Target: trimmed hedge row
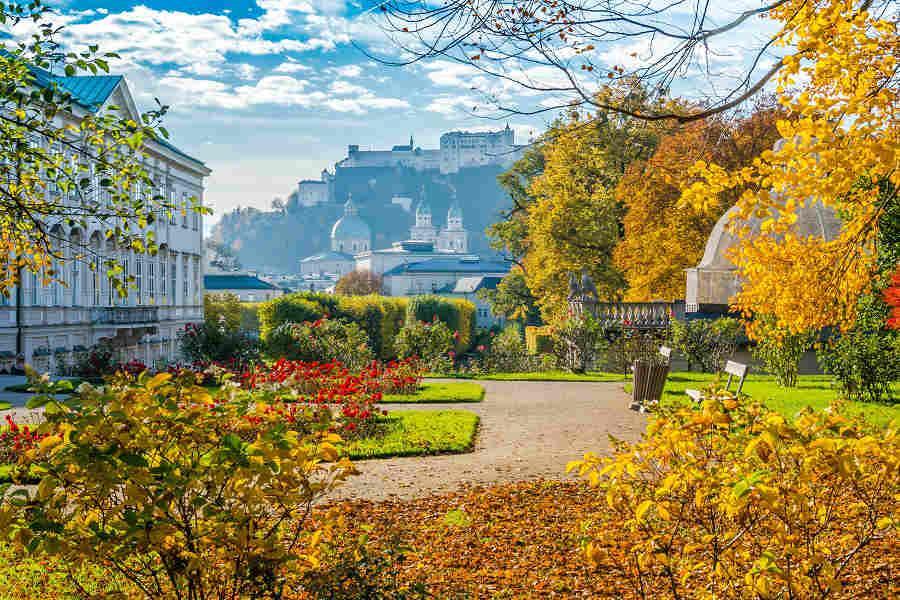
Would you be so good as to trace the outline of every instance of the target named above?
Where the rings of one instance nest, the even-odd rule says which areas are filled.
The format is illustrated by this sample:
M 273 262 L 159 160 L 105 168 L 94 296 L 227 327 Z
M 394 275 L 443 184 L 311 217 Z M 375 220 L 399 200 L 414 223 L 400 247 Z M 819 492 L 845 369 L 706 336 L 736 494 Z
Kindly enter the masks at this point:
M 549 326 L 526 326 L 525 331 L 526 349 L 531 354 L 543 354 L 552 353 L 554 348 L 553 339 Z
M 466 300 L 445 298 L 437 296 L 419 296 L 412 298 L 382 296 L 378 295 L 356 296 L 344 296 L 313 292 L 297 292 L 259 304 L 258 315 L 261 338 L 265 340 L 270 332 L 283 323 L 313 321 L 326 316 L 343 319 L 357 323 L 367 334 L 375 354 L 384 360 L 395 357 L 393 341 L 407 320 L 432 321 L 435 317 L 460 334 L 456 344 L 456 352 L 466 352 L 472 347 L 475 334 L 476 309 L 474 304 Z

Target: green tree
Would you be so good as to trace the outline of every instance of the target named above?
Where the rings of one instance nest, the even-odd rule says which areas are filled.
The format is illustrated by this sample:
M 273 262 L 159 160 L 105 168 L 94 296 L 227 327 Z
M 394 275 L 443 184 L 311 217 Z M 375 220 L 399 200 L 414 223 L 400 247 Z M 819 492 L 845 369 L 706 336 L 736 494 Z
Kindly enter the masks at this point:
M 496 315 L 501 315 L 509 320 L 517 320 L 527 324 L 535 324 L 540 323 L 540 312 L 536 303 L 536 299 L 528 287 L 524 276 L 520 269 L 515 269 L 500 281 L 496 288 L 492 290 L 488 289 L 480 290 L 477 295 L 491 304 L 492 312 Z

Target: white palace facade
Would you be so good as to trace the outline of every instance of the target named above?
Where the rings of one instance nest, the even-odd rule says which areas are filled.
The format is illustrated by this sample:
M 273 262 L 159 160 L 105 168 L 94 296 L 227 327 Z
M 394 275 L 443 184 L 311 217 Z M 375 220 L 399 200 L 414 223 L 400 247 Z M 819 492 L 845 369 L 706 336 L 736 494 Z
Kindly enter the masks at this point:
M 12 363 L 23 360 L 42 372 L 64 373 L 68 365 L 75 364 L 90 347 L 104 340 L 114 347 L 119 361 L 139 360 L 148 365 L 177 358 L 176 334 L 188 323 L 203 320 L 203 225 L 200 213 L 190 212 L 161 215 L 151 227 L 160 251 L 155 255 L 135 253 L 107 240 L 100 223 L 91 223 L 85 228 L 59 223 L 51 226 L 54 238 L 68 240 L 57 249 L 66 257 L 53 265 L 60 282 L 43 285 L 41 277 L 23 271 L 21 285 L 12 289 L 8 297 L 0 296 L 0 370 L 8 370 Z M 192 197 L 202 202 L 205 177 L 211 172 L 203 163 L 165 142 L 149 141 L 145 147 L 145 166 L 158 186 L 158 192 L 174 204 L 187 204 Z M 53 81 L 73 93 L 73 112 L 63 117 L 73 122 L 90 112 L 95 112 L 110 104 L 139 115 L 124 78 L 117 76 L 87 77 L 56 77 L 42 71 L 43 81 Z M 121 297 L 107 278 L 104 267 L 93 271 L 84 260 L 72 260 L 75 252 L 98 262 L 112 258 L 121 265 L 125 273 L 135 279 L 126 297 Z

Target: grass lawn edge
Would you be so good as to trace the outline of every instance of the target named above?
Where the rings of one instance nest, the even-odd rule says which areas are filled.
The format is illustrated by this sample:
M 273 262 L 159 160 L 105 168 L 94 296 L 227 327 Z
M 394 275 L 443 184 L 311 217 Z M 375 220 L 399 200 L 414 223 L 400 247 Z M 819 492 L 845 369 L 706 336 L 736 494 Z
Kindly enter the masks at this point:
M 477 383 L 469 382 L 445 382 L 425 381 L 415 394 L 386 394 L 378 404 L 418 404 L 441 403 L 476 403 L 484 401 L 485 391 L 483 386 Z
M 341 454 L 355 461 L 379 459 L 456 454 L 463 454 L 473 451 L 475 441 L 480 425 L 480 417 L 474 412 L 463 410 L 404 410 L 391 413 L 388 418 L 401 420 L 400 426 L 391 430 L 383 437 L 350 441 L 341 448 Z M 443 421 L 440 428 L 422 429 L 416 427 L 419 422 L 438 419 Z M 449 431 L 451 424 L 456 431 Z

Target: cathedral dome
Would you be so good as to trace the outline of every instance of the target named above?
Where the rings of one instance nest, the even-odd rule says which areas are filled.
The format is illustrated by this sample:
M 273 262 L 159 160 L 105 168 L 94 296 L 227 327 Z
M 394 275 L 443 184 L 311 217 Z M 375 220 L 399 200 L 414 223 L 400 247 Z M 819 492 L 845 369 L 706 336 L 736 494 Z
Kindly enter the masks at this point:
M 345 215 L 338 220 L 334 225 L 332 229 L 331 236 L 332 240 L 347 240 L 370 239 L 370 227 L 357 215 Z
M 331 232 L 332 250 L 343 252 L 351 251 L 355 252 L 368 250 L 371 237 L 371 231 L 368 225 L 358 214 L 357 206 L 349 196 L 344 208 L 344 215 L 335 222 Z
M 463 220 L 462 210 L 458 202 L 454 199 L 449 209 L 448 214 L 448 220 L 455 219 Z

